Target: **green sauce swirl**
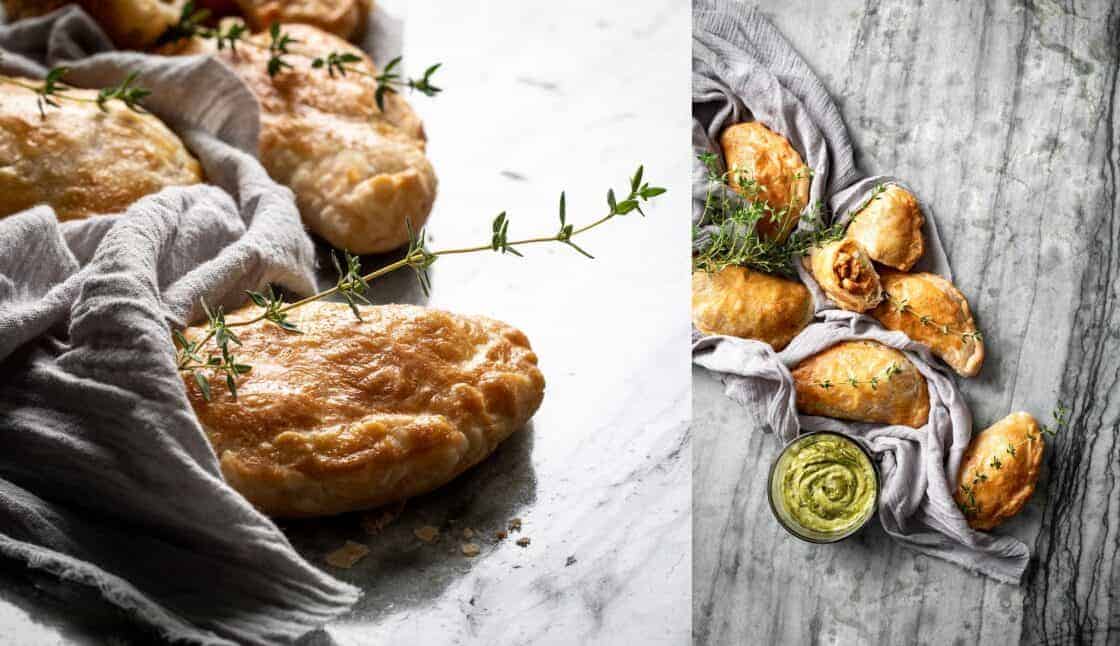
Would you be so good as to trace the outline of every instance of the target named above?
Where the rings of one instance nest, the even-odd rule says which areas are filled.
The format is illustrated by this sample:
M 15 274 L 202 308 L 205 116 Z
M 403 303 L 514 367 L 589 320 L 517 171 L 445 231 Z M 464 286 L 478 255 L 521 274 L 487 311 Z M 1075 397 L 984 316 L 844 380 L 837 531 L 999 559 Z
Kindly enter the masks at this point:
M 771 496 L 776 513 L 796 533 L 815 540 L 838 540 L 860 528 L 874 511 L 878 487 L 877 475 L 867 455 L 853 441 L 838 435 L 825 433 L 811 435 L 794 441 L 781 454 L 771 477 Z

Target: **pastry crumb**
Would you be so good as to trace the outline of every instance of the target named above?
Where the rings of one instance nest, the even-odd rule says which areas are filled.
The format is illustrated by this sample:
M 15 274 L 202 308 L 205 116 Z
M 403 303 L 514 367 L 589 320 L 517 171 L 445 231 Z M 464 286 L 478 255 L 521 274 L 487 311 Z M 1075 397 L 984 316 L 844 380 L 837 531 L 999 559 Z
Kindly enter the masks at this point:
M 462 544 L 461 550 L 464 555 L 468 557 L 473 557 L 477 556 L 480 552 L 480 548 L 476 543 L 471 542 Z
M 508 526 L 510 531 L 520 531 L 522 527 L 522 522 L 520 518 L 516 517 L 509 521 L 509 525 Z
M 463 538 L 467 539 L 471 539 L 474 535 L 474 531 L 469 527 L 462 530 L 462 534 Z
M 504 530 L 500 530 L 495 533 L 495 536 L 498 541 L 506 539 L 508 537 L 508 533 Z
M 430 544 L 436 542 L 439 537 L 439 529 L 433 526 L 428 525 L 421 527 L 414 530 L 414 534 L 419 540 Z
M 370 553 L 369 548 L 362 544 L 351 541 L 347 541 L 344 545 L 326 555 L 325 560 L 328 564 L 334 567 L 348 570 Z
M 363 529 L 367 534 L 374 535 L 379 533 L 386 527 L 397 519 L 404 510 L 405 502 L 402 501 L 396 504 L 374 510 L 363 515 L 360 522 Z
M 526 537 L 522 537 L 517 540 L 516 544 L 521 547 L 526 547 L 531 543 L 530 538 Z

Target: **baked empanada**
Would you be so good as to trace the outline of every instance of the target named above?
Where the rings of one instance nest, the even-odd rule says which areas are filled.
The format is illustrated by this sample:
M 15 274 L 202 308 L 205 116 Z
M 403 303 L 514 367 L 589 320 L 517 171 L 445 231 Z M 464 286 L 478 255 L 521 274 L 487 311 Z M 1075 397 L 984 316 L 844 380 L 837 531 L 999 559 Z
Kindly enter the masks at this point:
M 103 112 L 96 103 L 97 91 L 76 89 L 67 90 L 66 96 L 86 101 L 58 100 L 58 106 L 45 106 L 41 113 L 35 91 L 2 83 L 0 87 L 0 218 L 40 204 L 51 205 L 60 220 L 85 218 L 91 215 L 122 212 L 140 198 L 169 186 L 195 184 L 203 179 L 200 165 L 175 134 L 153 115 L 133 111 L 116 101 L 107 102 Z M 42 80 L 17 79 L 26 85 L 40 87 Z
M 802 211 L 808 203 L 811 177 L 810 170 L 785 137 L 772 131 L 758 121 L 733 124 L 722 132 L 720 140 L 729 174 L 728 183 L 732 188 L 752 201 L 759 201 L 769 206 L 773 215 L 758 222 L 757 230 L 764 236 L 784 240 L 796 227 Z
M 869 257 L 857 242 L 851 239 L 845 238 L 812 249 L 807 259 L 807 265 L 814 278 L 828 297 L 843 309 L 858 312 L 863 312 L 878 305 L 882 299 L 882 290 L 879 277 Z
M 960 375 L 970 377 L 979 373 L 985 356 L 985 348 L 965 297 L 949 281 L 938 275 L 929 273 L 908 274 L 888 269 L 879 274 L 885 296 L 884 301 L 871 313 L 887 329 L 904 331 L 911 339 L 925 344 Z
M 796 404 L 799 411 L 807 415 L 826 416 L 846 420 L 908 426 L 919 428 L 927 424 L 930 405 L 926 381 L 911 362 L 899 351 L 873 341 L 845 341 L 804 360 L 792 370 L 796 391 Z
M 735 266 L 729 266 L 717 272 L 694 271 L 692 275 L 692 320 L 697 329 L 706 334 L 727 335 L 758 340 L 768 343 L 776 350 L 781 350 L 809 323 L 814 313 L 812 298 L 807 288 L 801 283 Z
M 177 23 L 187 0 L 2 0 L 9 20 L 16 20 L 45 14 L 67 4 L 77 4 L 96 20 L 118 47 L 125 49 L 143 49 L 152 45 L 172 26 Z
M 868 255 L 875 261 L 902 271 L 909 271 L 924 253 L 924 240 L 922 232 L 924 218 L 916 198 L 904 188 L 891 184 L 872 199 L 863 209 L 856 213 L 847 228 L 846 235 L 859 242 Z
M 254 31 L 267 30 L 272 23 L 298 23 L 311 25 L 346 39 L 351 39 L 363 30 L 371 5 L 370 0 L 205 0 L 197 5 L 210 9 L 219 15 L 240 14 Z
M 253 366 L 250 373 L 238 377 L 235 401 L 219 375 L 211 377 L 211 401 L 207 402 L 192 378 L 185 374 L 188 397 L 215 451 L 226 481 L 263 512 L 278 517 L 322 516 L 375 507 L 412 497 L 439 487 L 488 456 L 509 435 L 524 426 L 542 401 L 544 381 L 525 335 L 504 323 L 408 305 L 362 306 L 362 321 L 357 321 L 346 304 L 317 302 L 295 309 L 289 317 L 303 333 L 290 333 L 266 321 L 235 329 L 242 345 L 233 346 L 238 362 Z M 243 320 L 261 312 L 249 306 L 228 316 L 227 321 Z M 196 340 L 205 334 L 204 328 L 189 328 L 185 336 Z
M 313 69 L 306 58 L 272 77 L 267 72 L 269 34 L 257 34 L 251 38 L 265 49 L 246 46 L 218 51 L 213 40 L 194 39 L 172 44 L 163 50 L 168 53 L 189 54 L 211 53 L 222 58 L 249 86 L 261 103 L 260 160 L 273 178 L 293 189 L 305 224 L 334 247 L 360 254 L 387 252 L 408 242 L 407 222 L 417 231 L 425 224 L 435 198 L 437 179 L 424 151 L 425 139 L 421 123 L 401 95 L 390 93 L 385 96 L 385 113 L 378 109 L 375 99 L 376 81 L 355 73 L 330 77 L 325 69 Z M 375 69 L 362 50 L 313 26 L 284 24 L 283 31 L 298 42 L 299 50 L 324 55 L 332 52 L 359 55 L 361 61 L 352 65 Z
M 1017 412 L 1009 415 L 973 437 L 963 456 L 954 498 L 962 509 L 971 527 L 981 530 L 990 530 L 1019 512 L 1033 494 L 1038 477 L 1045 444 L 1037 422 L 1029 413 Z

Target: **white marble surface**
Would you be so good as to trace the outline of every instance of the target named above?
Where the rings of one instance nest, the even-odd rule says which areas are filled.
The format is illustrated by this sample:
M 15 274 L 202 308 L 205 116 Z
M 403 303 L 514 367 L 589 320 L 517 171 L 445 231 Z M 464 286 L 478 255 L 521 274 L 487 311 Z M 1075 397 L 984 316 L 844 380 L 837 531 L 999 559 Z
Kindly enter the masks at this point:
M 526 432 L 516 435 L 489 460 L 440 491 L 409 503 L 403 516 L 377 536 L 364 535 L 355 516 L 289 525 L 292 541 L 314 562 L 347 539 L 361 541 L 373 552 L 353 569 L 336 573 L 367 592 L 354 611 L 303 641 L 309 644 L 684 643 L 689 639 L 691 570 L 688 313 L 688 181 L 689 16 L 687 3 L 674 0 L 639 3 L 528 3 L 505 0 L 485 3 L 386 2 L 396 13 L 407 7 L 405 57 L 414 67 L 442 60 L 438 83 L 447 89 L 438 99 L 413 99 L 425 123 L 441 188 L 431 222 L 432 247 L 487 241 L 491 218 L 504 209 L 512 217 L 511 234 L 554 231 L 558 193 L 567 190 L 569 221 L 585 222 L 602 215 L 607 187 L 621 188 L 637 163 L 645 163 L 648 180 L 671 188 L 647 214 L 611 223 L 580 242 L 598 258 L 591 262 L 562 247 L 532 248 L 523 259 L 493 255 L 445 258 L 434 267 L 431 305 L 513 322 L 530 337 L 548 382 L 545 402 Z M 142 642 L 113 616 L 73 618 L 52 594 L 23 581 L 19 572 L 0 571 L 0 643 Z M 416 540 L 411 531 L 427 523 L 447 529 L 468 526 L 484 534 L 481 555 L 470 560 L 459 553 L 460 540 L 443 539 L 431 547 Z M 411 277 L 403 274 L 382 282 L 377 300 L 424 302 Z M 528 548 L 487 538 L 514 516 L 522 519 Z
M 876 524 L 856 540 L 833 546 L 811 546 L 792 539 L 773 521 L 765 502 L 765 472 L 779 447 L 741 408 L 723 398 L 720 384 L 698 369 L 694 381 L 694 545 L 708 547 L 694 550 L 694 636 L 698 643 L 1109 644 L 1120 643 L 1120 607 L 1114 595 L 1120 580 L 1117 444 L 1120 422 L 1117 406 L 1118 254 L 1118 60 L 1120 56 L 1120 4 L 1104 1 L 954 2 L 774 0 L 761 5 L 838 100 L 864 172 L 894 174 L 909 181 L 936 217 L 959 287 L 969 299 L 985 337 L 988 355 L 982 374 L 961 385 L 979 428 L 1013 410 L 1027 410 L 1044 420 L 1059 400 L 1072 408 L 1072 425 L 1051 445 L 1039 489 L 1023 514 L 1003 530 L 1025 535 L 1042 526 L 1032 547 L 1036 555 L 1022 587 L 999 584 L 895 545 Z

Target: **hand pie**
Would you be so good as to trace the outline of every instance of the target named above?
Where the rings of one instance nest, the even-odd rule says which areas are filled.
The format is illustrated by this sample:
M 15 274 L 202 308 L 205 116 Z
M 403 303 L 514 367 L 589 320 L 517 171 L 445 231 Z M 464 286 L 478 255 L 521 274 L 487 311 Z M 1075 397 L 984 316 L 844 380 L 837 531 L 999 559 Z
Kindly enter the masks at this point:
M 807 325 L 814 315 L 812 298 L 807 288 L 801 283 L 735 266 L 729 266 L 717 272 L 694 271 L 692 275 L 692 312 L 693 322 L 697 329 L 706 334 L 727 335 L 758 340 L 769 344 L 776 350 L 781 350 Z
M 41 114 L 35 91 L 4 84 L 0 88 L 0 218 L 40 204 L 52 206 L 60 221 L 123 211 L 140 198 L 169 186 L 195 184 L 202 180 L 201 168 L 176 135 L 153 115 L 132 111 L 118 102 L 106 102 L 104 113 L 96 103 L 97 91 L 76 89 L 67 90 L 67 96 L 88 101 L 58 100 L 58 107 L 46 106 Z M 24 83 L 38 87 L 43 81 L 20 79 Z
M 752 201 L 760 201 L 769 206 L 777 221 L 768 216 L 759 222 L 757 229 L 764 236 L 784 240 L 796 227 L 802 211 L 808 203 L 810 186 L 810 170 L 801 157 L 785 138 L 758 122 L 733 124 L 722 132 L 720 140 L 729 173 L 728 182 L 732 188 Z
M 858 312 L 863 312 L 878 305 L 882 299 L 882 290 L 879 277 L 869 257 L 856 241 L 846 238 L 813 248 L 808 257 L 807 265 L 816 281 L 828 297 L 843 309 Z
M 253 31 L 267 30 L 272 23 L 299 23 L 311 25 L 345 39 L 350 39 L 359 34 L 364 28 L 370 8 L 370 0 L 205 0 L 198 5 L 212 10 L 218 15 L 241 14 Z
M 965 298 L 949 281 L 935 274 L 925 273 L 908 274 L 886 269 L 879 275 L 886 298 L 871 314 L 886 328 L 903 332 L 912 339 L 925 344 L 960 375 L 968 377 L 975 376 L 980 371 L 985 355 L 984 345 L 976 326 Z
M 119 48 L 126 49 L 144 49 L 154 44 L 169 28 L 177 23 L 187 0 L 79 0 L 75 2 L 67 0 L 2 0 L 9 21 L 46 14 L 66 4 L 77 4 L 96 20 Z
M 924 241 L 922 230 L 924 219 L 916 198 L 904 188 L 893 184 L 887 186 L 883 192 L 873 197 L 865 207 L 854 215 L 848 226 L 846 236 L 859 242 L 868 255 L 875 261 L 902 271 L 909 271 L 924 253 Z
M 251 36 L 264 50 L 248 46 L 218 51 L 213 40 L 195 39 L 169 45 L 164 52 L 183 54 L 211 53 L 220 57 L 243 79 L 261 102 L 260 160 L 273 178 L 293 189 L 305 224 L 335 247 L 359 254 L 387 252 L 408 242 L 407 222 L 417 231 L 425 224 L 435 198 L 437 179 L 424 151 L 425 141 L 422 124 L 402 97 L 391 92 L 385 96 L 385 113 L 378 109 L 375 99 L 376 83 L 372 78 L 356 74 L 330 76 L 325 69 L 313 69 L 306 59 L 272 77 L 267 73 L 269 34 Z M 362 59 L 352 65 L 375 69 L 363 51 L 310 25 L 283 25 L 283 31 L 298 42 L 301 51 L 324 55 L 330 52 L 351 53 Z
M 927 383 L 913 364 L 899 351 L 873 341 L 845 341 L 804 360 L 793 369 L 792 374 L 795 383 L 797 409 L 804 414 L 830 417 L 852 421 L 902 425 L 919 428 L 927 423 L 930 406 Z
M 1019 512 L 1033 494 L 1039 473 L 1045 443 L 1036 420 L 1029 413 L 1017 412 L 1009 415 L 973 437 L 963 456 L 954 498 L 963 511 L 971 527 L 980 530 L 990 530 Z
M 193 378 L 184 375 L 189 399 L 217 455 L 225 480 L 264 513 L 280 517 L 321 516 L 380 506 L 434 490 L 487 457 L 505 438 L 524 426 L 542 401 L 544 381 L 525 334 L 501 322 L 406 305 L 361 307 L 362 321 L 357 321 L 345 303 L 315 302 L 294 310 L 291 318 L 303 334 L 287 332 L 266 321 L 236 329 L 241 343 L 235 351 L 238 362 L 252 365 L 252 371 L 239 377 L 234 401 L 220 376 L 211 376 L 211 402 L 206 402 Z M 260 308 L 248 307 L 228 316 L 230 322 L 259 314 Z M 196 340 L 205 334 L 205 328 L 189 328 L 185 336 Z

